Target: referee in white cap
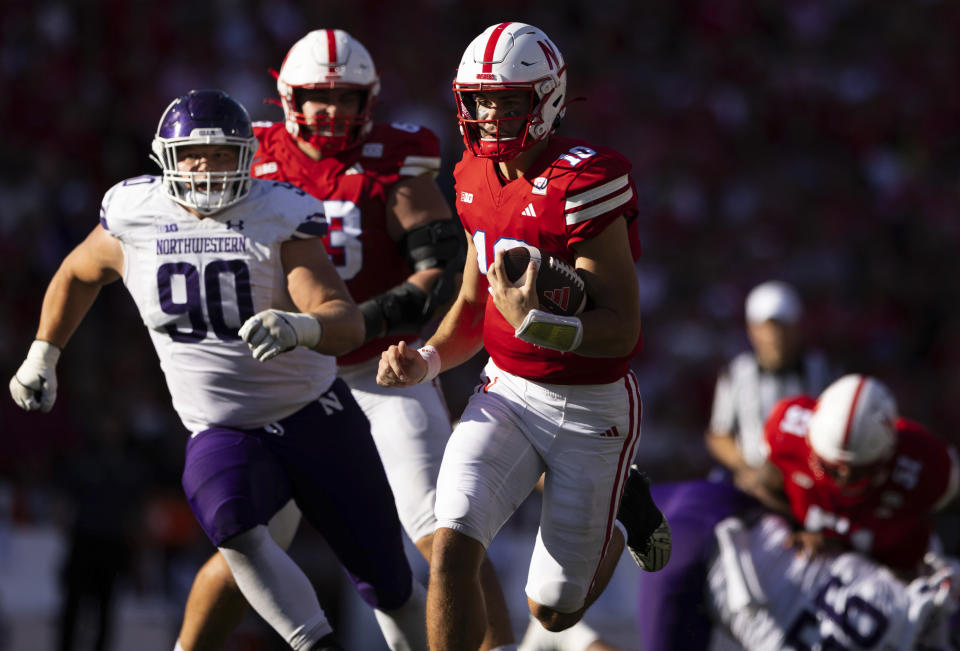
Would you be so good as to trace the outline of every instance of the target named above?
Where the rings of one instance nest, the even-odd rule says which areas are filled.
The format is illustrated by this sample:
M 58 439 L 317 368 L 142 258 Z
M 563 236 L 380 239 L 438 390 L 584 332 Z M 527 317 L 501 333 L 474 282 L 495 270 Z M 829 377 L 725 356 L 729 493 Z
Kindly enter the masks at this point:
M 750 488 L 756 479 L 756 471 L 766 458 L 767 452 L 763 434 L 763 425 L 769 412 L 777 401 L 787 396 L 799 394 L 818 395 L 839 373 L 820 351 L 805 350 L 801 336 L 802 302 L 796 290 L 789 284 L 779 281 L 767 281 L 753 288 L 746 299 L 745 312 L 747 331 L 752 349 L 736 356 L 724 367 L 716 383 L 710 423 L 705 436 L 707 448 L 711 455 L 732 477 L 735 484 L 742 489 Z

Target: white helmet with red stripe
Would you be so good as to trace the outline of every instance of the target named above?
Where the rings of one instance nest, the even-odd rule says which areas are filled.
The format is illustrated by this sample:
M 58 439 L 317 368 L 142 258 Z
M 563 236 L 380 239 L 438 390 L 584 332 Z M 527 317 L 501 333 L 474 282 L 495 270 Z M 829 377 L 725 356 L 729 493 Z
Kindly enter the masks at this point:
M 459 123 L 467 148 L 476 156 L 501 160 L 509 160 L 547 137 L 555 128 L 565 112 L 566 100 L 566 66 L 559 50 L 543 31 L 526 23 L 506 22 L 490 26 L 470 43 L 461 60 L 454 83 Z M 478 114 L 473 93 L 506 89 L 527 91 L 531 94 L 527 114 L 483 121 Z M 500 128 L 506 120 L 525 120 L 526 126 L 517 137 L 500 137 Z M 483 123 L 497 126 L 495 137 L 483 132 L 478 126 Z
M 342 151 L 359 143 L 372 127 L 372 110 L 380 89 L 379 78 L 370 54 L 360 42 L 343 30 L 335 29 L 321 29 L 310 32 L 293 45 L 286 56 L 277 78 L 277 86 L 285 116 L 286 127 L 291 135 L 309 143 L 326 155 Z M 296 97 L 299 89 L 355 89 L 365 91 L 366 95 L 356 116 L 319 119 L 310 125 L 302 111 L 302 102 Z
M 864 466 L 885 460 L 891 455 L 896 444 L 895 421 L 897 417 L 897 403 L 888 388 L 876 379 L 864 375 L 853 374 L 842 377 L 830 385 L 820 396 L 808 426 L 808 439 L 811 447 L 818 457 L 829 463 L 842 463 L 854 466 Z

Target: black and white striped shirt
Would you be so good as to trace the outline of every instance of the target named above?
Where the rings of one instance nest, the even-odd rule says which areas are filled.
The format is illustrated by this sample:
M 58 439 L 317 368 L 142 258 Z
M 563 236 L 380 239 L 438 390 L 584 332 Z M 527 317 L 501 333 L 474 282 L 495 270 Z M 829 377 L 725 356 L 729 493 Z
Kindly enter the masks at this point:
M 733 358 L 718 378 L 714 394 L 710 427 L 713 434 L 734 436 L 746 464 L 758 468 L 766 458 L 768 452 L 763 433 L 764 422 L 771 409 L 781 399 L 792 395 L 805 394 L 817 397 L 839 374 L 823 354 L 817 351 L 807 353 L 798 367 L 784 372 L 775 373 L 762 370 L 752 352 L 745 352 Z

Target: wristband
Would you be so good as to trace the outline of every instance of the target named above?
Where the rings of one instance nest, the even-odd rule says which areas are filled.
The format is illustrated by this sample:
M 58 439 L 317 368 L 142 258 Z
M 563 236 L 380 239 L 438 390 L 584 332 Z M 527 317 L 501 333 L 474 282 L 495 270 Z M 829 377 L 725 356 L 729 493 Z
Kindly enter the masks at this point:
M 322 327 L 318 320 L 311 314 L 288 312 L 282 312 L 282 318 L 286 320 L 296 332 L 298 345 L 313 349 L 319 343 L 322 332 Z
M 431 345 L 425 345 L 417 350 L 426 363 L 427 367 L 426 374 L 417 382 L 420 384 L 429 382 L 436 378 L 440 371 L 441 367 L 441 360 L 437 349 Z
M 52 368 L 56 366 L 62 350 L 49 342 L 37 339 L 33 341 L 27 353 L 26 359 L 38 361 L 48 367 Z
M 524 320 L 514 333 L 516 337 L 534 345 L 563 352 L 568 352 L 574 350 L 581 344 L 583 333 L 581 318 L 576 317 L 566 317 L 549 313 L 538 309 L 534 309 L 529 311 Z

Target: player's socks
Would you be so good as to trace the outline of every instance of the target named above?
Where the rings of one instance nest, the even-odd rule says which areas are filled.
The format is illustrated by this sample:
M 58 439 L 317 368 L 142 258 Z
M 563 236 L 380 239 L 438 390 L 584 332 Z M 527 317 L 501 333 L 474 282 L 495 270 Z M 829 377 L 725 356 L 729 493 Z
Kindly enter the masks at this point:
M 427 649 L 427 643 L 425 622 L 426 618 L 425 607 L 426 591 L 420 583 L 414 580 L 410 598 L 399 608 L 389 611 L 375 609 L 374 614 L 389 648 L 393 651 L 403 651 L 423 649 Z
M 266 527 L 261 525 L 232 538 L 220 548 L 243 595 L 258 614 L 286 640 L 295 651 L 305 651 L 332 632 L 332 628 L 326 618 L 310 581 L 298 566 L 276 543 L 270 536 Z
M 630 467 L 616 520 L 622 524 L 626 532 L 626 542 L 628 550 L 635 561 L 642 570 L 654 572 L 663 568 L 669 560 L 672 548 L 672 536 L 668 522 L 654 502 L 650 493 L 650 481 L 635 464 Z

